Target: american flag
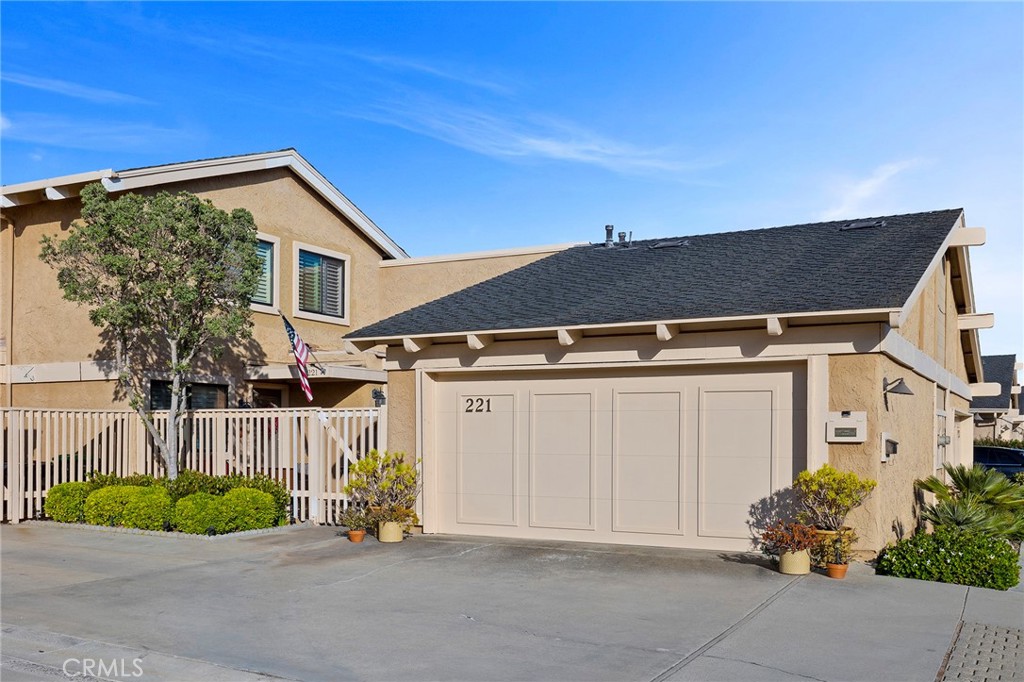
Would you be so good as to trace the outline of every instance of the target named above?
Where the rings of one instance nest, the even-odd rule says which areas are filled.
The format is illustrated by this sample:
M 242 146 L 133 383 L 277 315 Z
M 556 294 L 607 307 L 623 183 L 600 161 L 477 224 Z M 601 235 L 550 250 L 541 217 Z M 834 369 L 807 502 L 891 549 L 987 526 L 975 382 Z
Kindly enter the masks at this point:
M 310 384 L 308 379 L 307 364 L 310 353 L 307 346 L 287 319 L 282 315 L 283 322 L 291 344 L 293 353 L 295 357 L 300 379 L 301 388 L 306 397 L 308 402 L 312 402 L 313 398 Z

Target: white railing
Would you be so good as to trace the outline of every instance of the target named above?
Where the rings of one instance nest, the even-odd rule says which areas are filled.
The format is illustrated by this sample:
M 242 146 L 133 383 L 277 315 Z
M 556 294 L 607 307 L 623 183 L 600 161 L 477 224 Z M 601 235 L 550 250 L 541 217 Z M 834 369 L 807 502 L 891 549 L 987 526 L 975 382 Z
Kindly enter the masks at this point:
M 182 418 L 181 468 L 212 474 L 264 474 L 284 483 L 292 493 L 292 518 L 332 524 L 337 513 L 348 503 L 344 492 L 349 464 L 374 449 L 386 449 L 386 431 L 380 408 L 332 409 L 254 409 L 190 411 Z M 0 446 L 3 456 L 3 521 L 13 522 L 42 517 L 47 490 L 58 483 L 87 480 L 93 472 L 123 476 L 141 472 L 161 477 L 164 469 L 151 437 L 138 416 L 132 411 L 0 408 Z M 166 413 L 155 413 L 156 428 L 163 433 L 167 422 Z

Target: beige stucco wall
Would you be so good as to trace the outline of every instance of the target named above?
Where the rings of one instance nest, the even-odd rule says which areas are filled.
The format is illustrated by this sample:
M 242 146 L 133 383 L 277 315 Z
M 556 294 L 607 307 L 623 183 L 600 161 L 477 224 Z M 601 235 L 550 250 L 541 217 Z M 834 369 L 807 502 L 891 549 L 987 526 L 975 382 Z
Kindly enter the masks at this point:
M 388 400 L 387 404 L 388 424 L 388 450 L 403 452 L 421 457 L 422 453 L 417 452 L 416 427 L 416 384 L 415 371 L 390 371 L 388 375 Z
M 551 252 L 536 253 L 449 260 L 434 262 L 391 265 L 380 268 L 380 315 L 382 319 L 470 286 L 487 280 L 514 269 L 551 255 Z
M 256 172 L 163 185 L 153 191 L 191 191 L 227 211 L 243 206 L 253 214 L 258 229 L 281 240 L 275 256 L 279 261 L 278 304 L 313 350 L 329 356 L 331 351 L 341 351 L 343 334 L 379 319 L 379 266 L 383 253 L 339 213 L 284 167 Z M 88 321 L 87 309 L 63 300 L 54 271 L 38 259 L 41 236 L 65 233 L 80 213 L 79 199 L 37 203 L 5 210 L 5 216 L 15 227 L 3 227 L 4 243 L 13 241 L 12 268 L 5 256 L 3 281 L 11 280 L 14 289 L 0 289 L 4 301 L 10 301 L 14 322 L 7 341 L 9 365 L 25 365 L 110 359 L 112 352 L 104 347 L 96 328 Z M 348 324 L 334 324 L 302 318 L 293 305 L 297 266 L 294 248 L 296 241 L 347 255 L 350 280 Z M 241 384 L 245 365 L 292 364 L 290 347 L 279 316 L 262 312 L 253 312 L 253 339 L 237 341 L 226 355 L 215 362 L 198 360 L 197 373 L 233 377 Z M 75 402 L 87 394 L 93 402 L 111 391 L 100 382 L 90 382 L 78 392 L 67 392 L 67 384 L 43 383 L 29 387 L 21 383 L 12 388 L 14 405 L 80 406 Z M 365 391 L 354 391 L 358 383 L 341 382 L 317 393 L 318 381 L 313 389 L 317 405 L 347 405 L 363 399 Z M 370 367 L 380 367 L 380 362 L 370 354 L 357 358 Z M 306 404 L 300 393 L 290 404 Z M 321 361 L 340 358 L 338 352 Z

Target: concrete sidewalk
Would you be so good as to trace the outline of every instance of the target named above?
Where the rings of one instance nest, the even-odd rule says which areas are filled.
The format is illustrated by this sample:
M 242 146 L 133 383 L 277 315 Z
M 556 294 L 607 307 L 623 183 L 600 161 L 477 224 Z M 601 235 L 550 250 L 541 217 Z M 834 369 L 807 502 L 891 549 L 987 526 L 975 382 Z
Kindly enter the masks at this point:
M 971 648 L 1002 646 L 1006 655 L 992 665 L 1011 672 L 1019 656 L 1000 643 L 1024 628 L 1024 592 L 1002 592 L 875 576 L 868 566 L 855 564 L 844 582 L 815 575 L 793 578 L 777 574 L 754 555 L 421 535 L 399 545 L 351 544 L 330 528 L 300 527 L 283 533 L 217 541 L 118 534 L 91 529 L 31 524 L 2 527 L 3 680 L 59 679 L 68 659 L 76 673 L 79 659 L 124 660 L 123 675 L 98 675 L 108 679 L 177 680 L 207 679 L 376 680 L 935 680 L 941 668 L 979 662 Z M 136 658 L 144 674 L 132 678 Z

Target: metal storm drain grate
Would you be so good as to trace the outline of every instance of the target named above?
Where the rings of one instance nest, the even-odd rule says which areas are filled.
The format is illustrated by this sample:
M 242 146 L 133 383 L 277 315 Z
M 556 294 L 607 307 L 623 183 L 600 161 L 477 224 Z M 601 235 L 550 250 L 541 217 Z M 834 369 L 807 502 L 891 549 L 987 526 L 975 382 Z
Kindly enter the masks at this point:
M 969 681 L 974 682 L 1024 680 L 1024 630 L 965 622 L 950 653 L 941 681 Z

